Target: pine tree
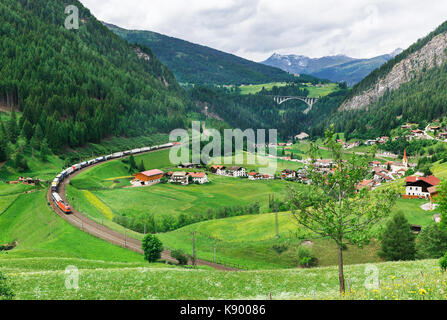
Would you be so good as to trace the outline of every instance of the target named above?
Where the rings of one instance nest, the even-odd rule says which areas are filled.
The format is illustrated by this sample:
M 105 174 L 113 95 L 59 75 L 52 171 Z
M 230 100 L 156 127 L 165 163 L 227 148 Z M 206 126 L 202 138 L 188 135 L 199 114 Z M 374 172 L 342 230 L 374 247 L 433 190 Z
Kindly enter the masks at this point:
M 0 162 L 6 161 L 8 157 L 7 156 L 7 140 L 5 134 L 0 129 Z
M 129 165 L 130 163 L 129 172 L 133 173 L 131 172 L 135 171 L 133 170 L 137 168 L 134 156 L 131 154 L 129 158 Z
M 416 252 L 415 241 L 415 237 L 410 228 L 411 227 L 408 221 L 402 212 L 397 212 L 388 223 L 384 232 L 379 255 L 383 258 L 390 261 L 413 260 L 415 257 Z
M 31 123 L 27 120 L 26 119 L 23 125 L 22 131 L 24 136 L 27 140 L 28 141 L 30 141 L 33 135 L 33 128 Z
M 17 142 L 18 134 L 18 129 L 16 115 L 14 108 L 12 108 L 11 117 L 9 121 L 8 120 L 7 131 L 9 136 L 9 140 L 14 144 Z
M 43 161 L 47 161 L 47 158 L 50 153 L 50 151 L 47 140 L 45 139 L 43 139 L 43 140 L 40 147 L 40 159 Z
M 138 165 L 138 169 L 141 173 L 142 172 L 146 171 L 143 160 L 141 160 L 139 167 Z

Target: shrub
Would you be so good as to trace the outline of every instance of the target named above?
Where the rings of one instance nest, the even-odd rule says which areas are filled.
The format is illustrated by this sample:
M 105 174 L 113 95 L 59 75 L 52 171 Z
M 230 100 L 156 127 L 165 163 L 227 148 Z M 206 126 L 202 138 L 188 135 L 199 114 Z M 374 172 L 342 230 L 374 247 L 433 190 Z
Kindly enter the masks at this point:
M 161 253 L 163 250 L 163 246 L 161 241 L 155 236 L 151 234 L 147 234 L 143 239 L 142 244 L 142 248 L 144 252 L 144 258 L 150 263 L 155 262 L 161 258 Z
M 298 249 L 297 253 L 298 263 L 301 267 L 309 268 L 317 265 L 317 261 L 318 261 L 311 249 L 308 248 L 301 245 Z
M 14 297 L 15 296 L 11 288 L 8 286 L 6 277 L 0 272 L 0 300 L 12 300 Z
M 444 257 L 441 258 L 439 262 L 441 268 L 443 272 L 446 272 L 447 270 L 447 251 L 444 256 Z
M 379 252 L 379 256 L 387 260 L 391 261 L 414 260 L 416 252 L 415 243 L 415 236 L 412 234 L 409 223 L 402 212 L 397 212 L 388 223 L 383 234 L 382 239 L 381 249 Z
M 179 265 L 187 265 L 188 263 L 188 256 L 181 250 L 175 250 L 171 252 L 171 257 L 175 259 L 179 262 Z
M 416 246 L 418 259 L 438 259 L 442 257 L 447 251 L 447 232 L 443 230 L 436 224 L 432 224 L 422 229 L 421 233 L 419 234 L 418 239 Z

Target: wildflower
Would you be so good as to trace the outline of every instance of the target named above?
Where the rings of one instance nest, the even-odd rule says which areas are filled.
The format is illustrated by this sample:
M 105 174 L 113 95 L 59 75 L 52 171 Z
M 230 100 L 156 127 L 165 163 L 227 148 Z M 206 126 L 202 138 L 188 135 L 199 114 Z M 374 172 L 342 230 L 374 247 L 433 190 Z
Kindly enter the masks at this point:
M 428 293 L 427 292 L 425 289 L 421 288 L 420 288 L 418 292 L 419 292 L 420 295 L 424 295 Z

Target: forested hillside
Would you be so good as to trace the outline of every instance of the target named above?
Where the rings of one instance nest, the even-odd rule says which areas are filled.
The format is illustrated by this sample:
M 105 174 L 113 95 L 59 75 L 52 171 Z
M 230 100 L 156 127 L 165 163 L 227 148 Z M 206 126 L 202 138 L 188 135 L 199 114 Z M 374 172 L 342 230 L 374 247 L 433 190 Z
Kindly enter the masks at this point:
M 321 135 L 331 123 L 335 124 L 337 132 L 345 132 L 346 137 L 365 138 L 374 138 L 381 135 L 389 135 L 391 130 L 407 122 L 418 123 L 423 127 L 430 121 L 447 116 L 447 93 L 445 89 L 447 85 L 447 21 L 426 37 L 419 40 L 398 56 L 380 68 L 376 70 L 351 90 L 347 92 L 346 98 L 341 101 L 337 99 L 328 99 L 326 112 L 318 115 L 312 122 L 312 132 L 316 135 Z
M 174 128 L 183 127 L 185 123 L 185 111 L 188 107 L 188 101 L 173 75 L 165 66 L 161 64 L 148 48 L 129 44 L 115 35 L 99 22 L 78 1 L 48 0 L 1 0 L 0 5 L 0 108 L 10 111 L 12 106 L 23 115 L 16 125 L 11 121 L 1 125 L 2 140 L 9 139 L 14 145 L 20 132 L 30 141 L 34 137 L 38 144 L 46 140 L 50 148 L 59 152 L 66 146 L 77 147 L 89 142 L 97 142 L 109 135 L 137 136 L 157 132 L 168 132 Z M 64 29 L 65 6 L 75 4 L 80 10 L 80 27 L 77 31 Z
M 279 69 L 244 59 L 227 53 L 179 39 L 148 31 L 126 30 L 110 24 L 105 24 L 116 34 L 132 43 L 137 43 L 146 46 L 152 50 L 161 61 L 173 71 L 178 81 L 182 83 L 203 84 L 255 84 L 273 82 L 289 81 L 294 79 L 293 76 Z

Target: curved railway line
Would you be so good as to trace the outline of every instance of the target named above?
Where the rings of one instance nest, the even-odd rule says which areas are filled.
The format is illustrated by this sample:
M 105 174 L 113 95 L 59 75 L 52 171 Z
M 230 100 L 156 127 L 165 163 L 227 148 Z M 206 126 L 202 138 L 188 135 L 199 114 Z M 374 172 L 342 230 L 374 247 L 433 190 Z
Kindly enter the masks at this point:
M 72 214 L 64 214 L 52 199 L 52 191 L 50 186 L 47 193 L 47 199 L 53 210 L 63 219 L 82 231 L 101 239 L 113 244 L 133 251 L 142 254 L 141 241 L 124 235 L 116 231 L 110 229 L 90 219 L 74 209 L 75 208 L 71 208 Z M 56 191 L 60 196 L 64 202 L 69 203 L 66 198 L 65 189 L 70 180 L 82 172 L 106 162 L 115 160 L 117 159 L 111 159 L 102 162 L 96 163 L 81 169 L 71 174 L 61 182 L 59 184 Z M 238 269 L 198 259 L 195 260 L 197 266 L 208 266 L 220 271 L 238 271 Z M 176 262 L 178 261 L 171 257 L 171 252 L 167 250 L 164 250 L 161 255 L 162 259 L 167 261 Z M 139 154 L 145 154 L 160 151 L 160 149 L 150 151 L 141 153 Z

